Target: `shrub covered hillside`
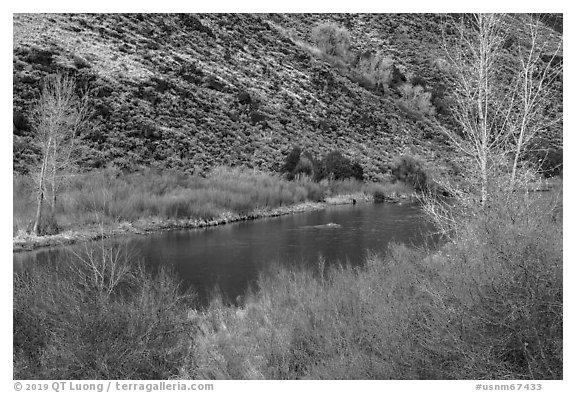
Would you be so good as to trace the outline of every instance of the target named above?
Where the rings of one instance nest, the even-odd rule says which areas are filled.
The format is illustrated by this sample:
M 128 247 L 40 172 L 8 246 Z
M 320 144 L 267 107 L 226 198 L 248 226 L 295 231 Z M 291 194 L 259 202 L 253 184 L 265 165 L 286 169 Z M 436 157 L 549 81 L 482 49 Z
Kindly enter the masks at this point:
M 347 159 L 360 163 L 367 178 L 389 175 L 392 159 L 403 154 L 418 156 L 445 171 L 450 171 L 456 158 L 438 126 L 454 127 L 449 108 L 448 85 L 444 70 L 441 27 L 445 19 L 442 15 L 384 15 L 340 14 L 327 15 L 143 14 L 14 14 L 13 93 L 14 170 L 22 173 L 37 154 L 31 142 L 31 109 L 39 93 L 43 76 L 60 71 L 75 76 L 81 88 L 91 90 L 92 125 L 83 132 L 85 150 L 83 164 L 87 169 L 112 165 L 130 170 L 140 167 L 175 168 L 202 174 L 218 165 L 254 167 L 263 170 L 279 170 L 292 147 L 298 145 L 320 156 L 339 149 Z M 546 134 L 546 146 L 555 146 L 544 158 L 561 157 L 561 124 Z

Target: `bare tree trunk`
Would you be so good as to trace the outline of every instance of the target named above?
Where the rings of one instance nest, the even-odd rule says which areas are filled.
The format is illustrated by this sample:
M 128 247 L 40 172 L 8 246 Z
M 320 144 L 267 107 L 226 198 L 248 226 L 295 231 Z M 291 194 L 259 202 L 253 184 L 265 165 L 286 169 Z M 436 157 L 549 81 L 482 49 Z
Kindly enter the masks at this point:
M 41 170 L 38 189 L 38 202 L 35 220 L 33 231 L 35 235 L 40 235 L 40 230 L 42 210 L 44 197 L 44 185 L 45 175 L 47 163 L 47 154 L 44 158 Z
M 519 158 L 521 151 L 521 147 L 522 147 L 521 143 L 517 143 L 516 150 L 512 167 L 511 178 L 511 186 L 513 187 L 515 182 L 516 174 Z
M 481 203 L 482 207 L 485 207 L 488 200 L 488 184 L 487 161 L 487 157 L 484 155 L 481 160 Z

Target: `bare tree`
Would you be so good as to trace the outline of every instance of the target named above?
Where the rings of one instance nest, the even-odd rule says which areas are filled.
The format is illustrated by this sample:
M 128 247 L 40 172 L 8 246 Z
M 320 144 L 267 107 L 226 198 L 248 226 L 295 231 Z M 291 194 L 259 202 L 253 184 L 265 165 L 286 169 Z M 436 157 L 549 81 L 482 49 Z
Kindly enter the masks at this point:
M 499 120 L 508 115 L 504 112 L 510 107 L 502 101 L 507 100 L 506 95 L 499 87 L 498 60 L 504 40 L 501 29 L 503 25 L 500 14 L 476 14 L 462 19 L 456 27 L 457 35 L 451 43 L 445 38 L 446 53 L 451 64 L 451 69 L 454 79 L 454 116 L 461 127 L 462 137 L 448 130 L 446 134 L 460 151 L 473 158 L 480 180 L 481 201 L 483 206 L 488 198 L 488 180 L 491 161 L 494 155 L 503 151 L 507 129 Z
M 33 230 L 36 235 L 40 234 L 43 205 L 46 198 L 46 187 L 50 186 L 51 196 L 51 208 L 53 214 L 56 206 L 57 195 L 64 180 L 70 175 L 75 163 L 75 154 L 78 148 L 78 136 L 81 128 L 86 124 L 88 111 L 88 97 L 85 93 L 81 98 L 76 93 L 76 84 L 73 78 L 59 74 L 48 76 L 44 81 L 41 94 L 36 106 L 33 111 L 33 128 L 35 141 L 41 153 L 41 160 L 36 171 L 33 176 L 37 187 L 37 208 Z
M 518 97 L 516 101 L 512 103 L 516 108 L 509 122 L 509 127 L 512 141 L 513 161 L 511 173 L 511 184 L 515 183 L 517 170 L 520 158 L 530 145 L 533 139 L 553 125 L 562 121 L 562 116 L 551 116 L 545 113 L 546 107 L 553 98 L 555 92 L 554 85 L 562 75 L 563 67 L 561 52 L 563 42 L 562 38 L 555 40 L 553 34 L 545 28 L 538 18 L 529 14 L 527 22 L 529 33 L 526 43 L 519 43 L 517 56 L 518 62 L 518 71 L 516 84 Z
M 530 20 L 524 26 L 529 32 L 529 39 L 519 38 L 518 52 L 508 57 L 504 48 L 507 38 L 512 34 L 520 34 L 510 30 L 512 16 L 499 14 L 476 14 L 464 16 L 456 26 L 456 33 L 450 40 L 445 34 L 444 39 L 446 54 L 451 65 L 450 70 L 453 78 L 454 116 L 460 127 L 461 134 L 445 129 L 445 133 L 460 151 L 472 158 L 479 182 L 481 204 L 485 205 L 489 195 L 489 181 L 491 173 L 501 173 L 502 165 L 512 157 L 512 164 L 506 169 L 511 171 L 510 185 L 514 187 L 520 158 L 534 138 L 556 120 L 547 121 L 543 115 L 543 108 L 548 104 L 553 82 L 562 71 L 562 65 L 557 60 L 562 43 L 557 43 L 548 60 L 543 62 L 545 50 L 549 50 L 549 39 L 545 45 L 542 36 L 543 28 L 537 19 L 527 16 Z

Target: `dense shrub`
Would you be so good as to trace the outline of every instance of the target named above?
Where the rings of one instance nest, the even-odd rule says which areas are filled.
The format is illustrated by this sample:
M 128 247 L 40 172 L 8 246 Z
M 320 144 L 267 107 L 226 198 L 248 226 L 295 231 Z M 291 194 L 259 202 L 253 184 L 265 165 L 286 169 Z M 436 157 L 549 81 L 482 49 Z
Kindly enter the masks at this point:
M 318 169 L 318 163 L 311 153 L 305 150 L 302 150 L 299 146 L 295 146 L 290 152 L 286 158 L 281 170 L 286 176 L 288 180 L 292 180 L 299 176 L 304 175 L 308 177 L 314 177 Z
M 303 154 L 300 158 L 300 159 L 298 163 L 294 169 L 293 174 L 296 176 L 304 174 L 305 175 L 311 177 L 313 176 L 315 169 L 314 162 L 312 158 L 307 155 Z
M 340 151 L 335 150 L 329 153 L 322 159 L 321 164 L 322 169 L 319 175 L 322 178 L 327 178 L 335 180 L 338 180 L 350 178 L 355 178 L 359 180 L 363 180 L 363 171 L 360 165 L 356 162 L 354 166 L 348 158 L 344 157 Z
M 411 186 L 418 191 L 424 190 L 427 186 L 427 174 L 421 162 L 413 157 L 404 155 L 397 158 L 392 162 L 391 171 L 395 180 L 403 182 L 406 184 Z
M 125 256 L 121 249 L 114 247 L 101 249 L 97 246 L 66 259 L 29 266 L 14 275 L 13 329 L 14 379 L 168 379 L 176 376 L 189 357 L 193 343 L 193 327 L 186 315 L 187 310 L 194 305 L 192 295 L 180 291 L 178 283 L 172 274 L 164 270 L 153 274 Z
M 341 152 L 336 150 L 329 153 L 319 161 L 309 152 L 296 146 L 291 151 L 286 158 L 282 168 L 288 179 L 292 180 L 301 174 L 313 178 L 316 182 L 323 179 L 340 180 L 351 178 L 362 181 L 364 176 L 364 171 L 361 165 L 357 162 L 352 162 L 347 158 L 343 156 Z
M 312 37 L 317 46 L 327 55 L 337 57 L 346 60 L 348 59 L 350 46 L 350 37 L 348 31 L 344 28 L 340 27 L 333 23 L 325 23 L 315 27 L 312 31 Z
M 302 150 L 299 146 L 294 146 L 285 159 L 282 169 L 282 172 L 288 174 L 290 181 L 294 175 L 294 171 L 299 162 Z
M 364 170 L 360 163 L 356 162 L 353 162 L 351 166 L 351 177 L 358 180 L 362 181 L 364 178 Z
M 389 57 L 384 56 L 383 52 L 378 52 L 375 54 L 370 53 L 360 56 L 356 69 L 371 85 L 379 89 L 387 89 L 392 79 L 393 67 L 393 60 Z
M 395 65 L 393 65 L 392 68 L 392 74 L 391 78 L 389 82 L 389 86 L 392 88 L 397 88 L 406 82 L 406 78 L 399 68 Z
M 377 183 L 370 183 L 366 188 L 365 192 L 373 197 L 374 202 L 379 203 L 390 201 L 396 201 L 402 197 L 408 197 L 413 196 L 414 190 L 412 187 L 401 182 L 394 183 L 387 183 L 383 184 Z
M 413 85 L 410 83 L 403 83 L 398 89 L 402 96 L 400 103 L 404 106 L 404 108 L 422 115 L 432 116 L 436 114 L 436 110 L 431 101 L 431 93 L 425 91 L 421 85 Z

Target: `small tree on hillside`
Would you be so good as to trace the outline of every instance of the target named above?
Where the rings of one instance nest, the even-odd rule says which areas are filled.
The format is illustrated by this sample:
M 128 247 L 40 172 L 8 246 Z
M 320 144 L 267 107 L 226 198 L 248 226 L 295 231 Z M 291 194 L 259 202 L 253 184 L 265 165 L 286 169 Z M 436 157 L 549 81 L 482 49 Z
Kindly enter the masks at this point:
M 294 146 L 285 159 L 285 161 L 282 167 L 282 172 L 286 173 L 289 179 L 293 179 L 294 175 L 294 171 L 298 164 L 302 151 L 301 147 L 297 146 Z
M 86 124 L 88 112 L 88 98 L 86 94 L 80 97 L 76 94 L 76 84 L 73 78 L 59 74 L 48 76 L 44 81 L 41 94 L 32 115 L 34 140 L 40 150 L 41 156 L 40 162 L 35 170 L 31 171 L 36 184 L 38 201 L 33 230 L 35 234 L 39 235 L 41 231 L 41 219 L 47 186 L 51 188 L 51 209 L 53 215 L 55 210 L 57 195 L 63 182 L 68 178 L 74 167 L 78 145 L 78 136 L 81 129 Z
M 352 164 L 350 160 L 344 156 L 343 156 L 341 152 L 336 149 L 325 156 L 322 161 L 322 165 L 324 172 L 324 174 L 327 178 L 335 180 L 339 180 L 353 177 L 354 173 L 353 174 Z

